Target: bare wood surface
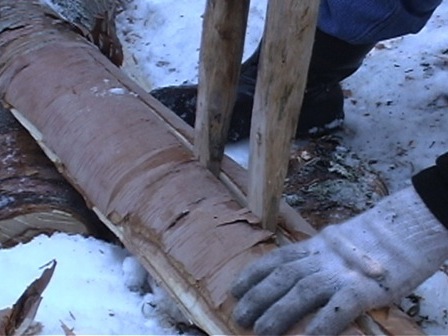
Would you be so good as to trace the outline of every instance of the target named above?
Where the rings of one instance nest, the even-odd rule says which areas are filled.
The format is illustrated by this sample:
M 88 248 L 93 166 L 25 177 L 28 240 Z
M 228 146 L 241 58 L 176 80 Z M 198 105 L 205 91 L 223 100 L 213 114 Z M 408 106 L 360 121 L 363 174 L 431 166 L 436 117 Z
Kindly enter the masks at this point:
M 251 211 L 261 218 L 263 227 L 275 232 L 280 199 L 286 174 L 291 141 L 296 129 L 307 77 L 308 68 L 316 24 L 319 2 L 312 0 L 305 1 L 283 0 L 269 2 L 264 37 L 260 57 L 259 69 L 254 100 L 254 106 L 250 139 L 249 182 L 248 204 Z
M 56 232 L 62 232 L 84 234 L 89 234 L 108 239 L 112 237 L 90 209 L 88 209 L 83 199 L 59 173 L 34 140 L 29 134 L 17 121 L 10 112 L 0 105 L 0 247 L 10 247 L 19 243 L 25 243 L 37 235 L 44 233 L 49 234 Z
M 363 314 L 356 320 L 357 324 L 369 335 L 412 335 L 417 336 L 426 335 L 420 327 L 406 314 L 402 311 L 394 307 L 395 308 L 384 308 L 370 311 L 369 313 Z
M 199 159 L 214 175 L 219 175 L 222 160 L 235 99 L 243 51 L 250 0 L 230 0 L 226 1 L 216 0 L 207 0 L 203 24 L 200 54 L 199 79 L 195 132 L 195 154 Z
M 71 32 L 55 26 L 50 18 L 44 16 L 35 4 L 25 0 L 3 0 L 0 6 L 7 23 L 19 14 L 24 24 L 19 28 L 2 30 L 0 34 L 0 96 L 15 108 L 15 115 L 30 132 L 64 175 L 83 195 L 98 215 L 154 276 L 158 277 L 192 320 L 210 334 L 238 334 L 251 333 L 235 326 L 230 317 L 234 302 L 228 293 L 231 279 L 248 263 L 276 247 L 272 234 L 257 227 L 259 220 L 237 202 L 220 181 L 197 162 L 187 145 L 192 133 L 179 120 L 170 126 L 164 122 L 174 116 L 129 79 L 90 44 L 81 41 Z M 305 321 L 290 333 L 295 334 L 302 332 Z

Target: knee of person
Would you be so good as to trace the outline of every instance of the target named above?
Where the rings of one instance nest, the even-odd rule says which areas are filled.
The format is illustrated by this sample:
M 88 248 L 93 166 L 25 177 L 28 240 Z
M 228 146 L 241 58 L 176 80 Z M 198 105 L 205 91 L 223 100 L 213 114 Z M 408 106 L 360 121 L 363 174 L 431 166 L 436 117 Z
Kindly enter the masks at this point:
M 411 13 L 417 15 L 427 15 L 431 13 L 441 4 L 442 0 L 428 0 L 424 1 L 420 0 L 402 0 L 402 3 L 405 8 Z

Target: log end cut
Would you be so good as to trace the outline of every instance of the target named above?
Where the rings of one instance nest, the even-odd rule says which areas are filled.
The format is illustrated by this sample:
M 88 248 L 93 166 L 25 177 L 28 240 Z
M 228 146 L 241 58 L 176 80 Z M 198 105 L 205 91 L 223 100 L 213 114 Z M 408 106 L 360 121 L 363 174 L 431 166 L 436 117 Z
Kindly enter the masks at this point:
M 66 182 L 30 135 L 15 119 L 9 111 L 1 106 L 0 111 L 0 247 L 10 247 L 19 243 L 23 243 L 42 233 L 49 234 L 56 232 L 62 232 L 84 234 L 91 234 L 104 238 L 111 238 L 112 236 L 105 227 L 87 207 L 83 199 L 72 186 Z

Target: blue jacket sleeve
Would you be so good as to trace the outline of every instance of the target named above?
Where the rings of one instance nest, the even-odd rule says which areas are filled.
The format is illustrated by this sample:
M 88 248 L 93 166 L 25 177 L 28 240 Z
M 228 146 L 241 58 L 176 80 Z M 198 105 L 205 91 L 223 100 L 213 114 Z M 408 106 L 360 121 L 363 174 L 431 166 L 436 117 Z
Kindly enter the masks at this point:
M 434 11 L 443 0 L 321 0 L 318 22 L 318 28 L 330 35 L 352 44 L 368 44 L 375 43 L 382 40 L 420 31 L 429 19 Z

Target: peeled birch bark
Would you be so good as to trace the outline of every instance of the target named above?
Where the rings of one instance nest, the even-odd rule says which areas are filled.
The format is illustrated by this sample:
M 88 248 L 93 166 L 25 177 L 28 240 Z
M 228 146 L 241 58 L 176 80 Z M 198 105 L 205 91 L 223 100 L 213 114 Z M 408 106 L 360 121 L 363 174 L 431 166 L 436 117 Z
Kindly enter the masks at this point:
M 259 227 L 260 221 L 237 201 L 234 196 L 218 179 L 195 160 L 191 147 L 191 130 L 182 124 L 159 103 L 126 77 L 120 70 L 99 53 L 98 49 L 65 26 L 59 25 L 36 4 L 27 0 L 1 0 L 0 5 L 0 97 L 13 108 L 14 115 L 28 130 L 65 177 L 83 196 L 102 221 L 114 232 L 128 249 L 139 258 L 152 275 L 158 278 L 192 321 L 209 334 L 251 334 L 232 323 L 231 312 L 235 303 L 229 292 L 230 282 L 246 265 L 275 248 L 275 235 Z M 302 321 L 291 333 L 296 334 L 301 332 L 306 321 Z M 357 334 L 363 334 L 357 329 L 351 331 Z

